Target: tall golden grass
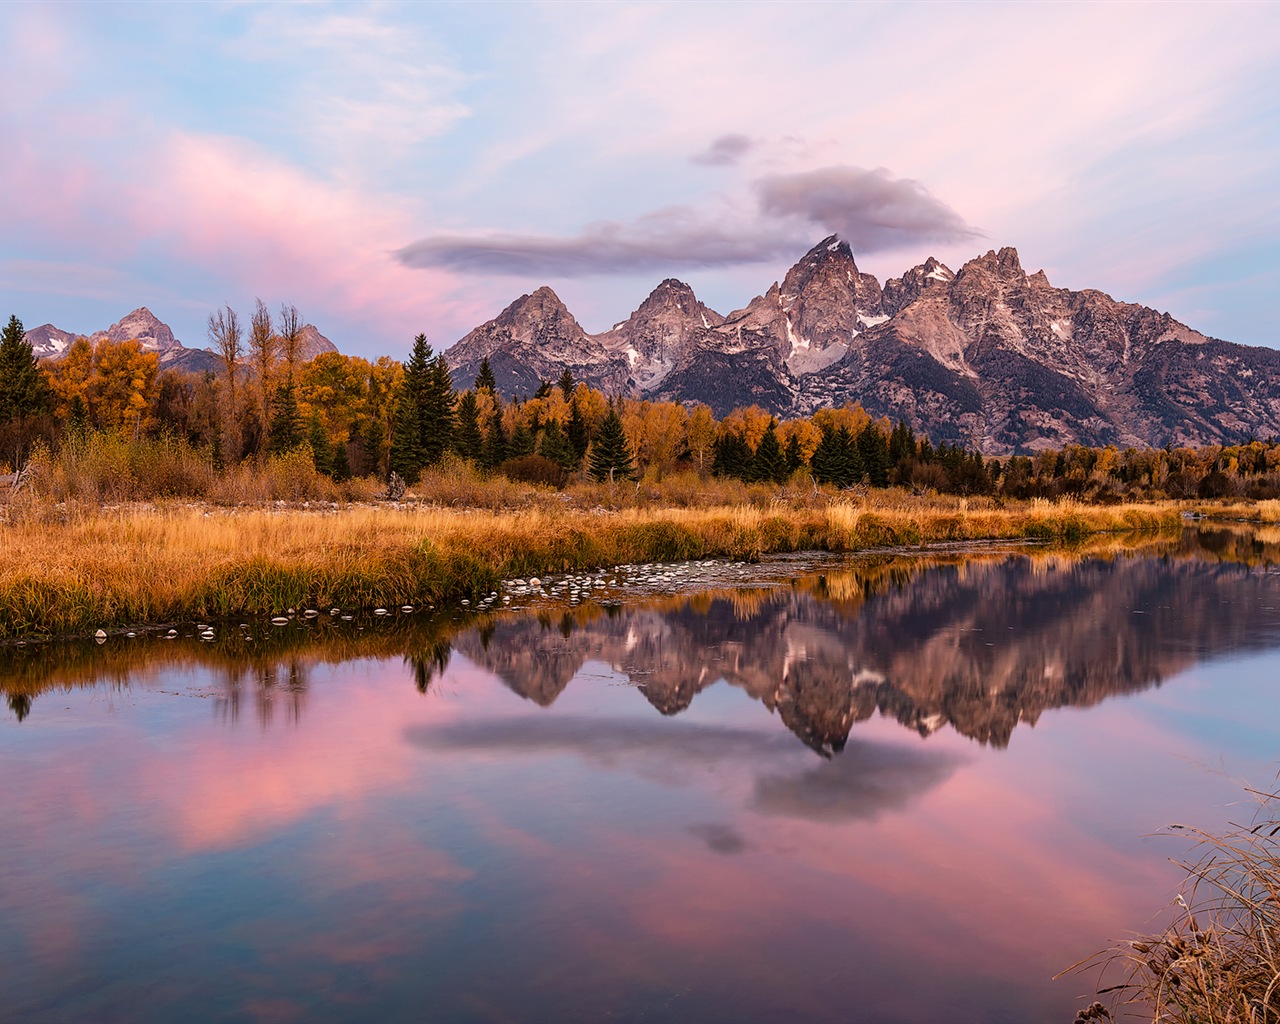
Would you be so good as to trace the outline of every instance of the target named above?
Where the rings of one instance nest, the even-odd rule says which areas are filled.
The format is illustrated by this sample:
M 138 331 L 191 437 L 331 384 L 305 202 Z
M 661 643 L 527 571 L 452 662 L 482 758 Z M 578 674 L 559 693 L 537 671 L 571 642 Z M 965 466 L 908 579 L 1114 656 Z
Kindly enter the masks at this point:
M 272 613 L 298 606 L 362 608 L 378 604 L 433 603 L 490 592 L 503 579 L 627 563 L 720 557 L 753 560 L 770 553 L 808 550 L 855 551 L 884 546 L 917 546 L 936 542 L 1026 538 L 1071 540 L 1102 532 L 1179 529 L 1179 514 L 1173 507 L 1045 505 L 969 510 L 917 500 L 881 503 L 841 501 L 814 508 L 807 504 L 684 509 L 533 507 L 514 512 L 422 506 L 351 506 L 335 509 L 231 510 L 185 505 L 117 509 L 56 507 L 37 514 L 14 514 L 0 529 L 0 637 L 73 633 L 119 624 Z
M 1221 833 L 1175 825 L 1168 830 L 1175 835 L 1189 835 L 1195 843 L 1196 859 L 1182 864 L 1186 871 L 1185 889 L 1175 899 L 1172 920 L 1162 932 L 1122 942 L 1073 966 L 1069 971 L 1100 971 L 1101 982 L 1117 971 L 1120 981 L 1112 985 L 1099 984 L 1098 994 L 1112 999 L 1111 1007 L 1097 1001 L 1077 1015 L 1077 1022 L 1114 1020 L 1113 1012 L 1158 1024 L 1280 1024 L 1280 792 L 1250 791 L 1261 803 L 1251 825 L 1234 827 Z

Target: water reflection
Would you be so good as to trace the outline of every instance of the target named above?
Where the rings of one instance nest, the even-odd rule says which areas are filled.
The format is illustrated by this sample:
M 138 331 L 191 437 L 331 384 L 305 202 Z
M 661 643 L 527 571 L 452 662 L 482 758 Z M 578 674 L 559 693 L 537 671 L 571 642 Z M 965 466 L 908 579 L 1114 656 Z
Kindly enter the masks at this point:
M 11 712 L 0 725 L 0 771 L 23 782 L 0 791 L 5 867 L 0 884 L 0 1019 L 31 1021 L 416 1021 L 483 1022 L 700 1021 L 1033 1021 L 1070 1020 L 1077 992 L 1048 982 L 1057 970 L 1146 918 L 1178 880 L 1167 851 L 1137 838 L 1168 820 L 1193 820 L 1235 786 L 1194 767 L 1222 755 L 1273 759 L 1275 655 L 1201 670 L 1139 701 L 1104 698 L 1145 689 L 1192 663 L 1280 644 L 1272 541 L 1240 530 L 1150 544 L 1140 557 L 1102 549 L 829 561 L 821 573 L 759 566 L 773 585 L 458 621 L 401 619 L 224 629 L 213 645 L 190 637 L 4 650 L 0 678 Z M 1035 733 L 1021 727 L 1052 707 L 1094 704 L 1090 713 L 1045 715 Z
M 292 623 L 287 629 L 229 630 L 216 645 L 186 639 L 8 648 L 0 652 L 0 685 L 12 714 L 22 722 L 40 693 L 59 687 L 142 680 L 175 666 L 211 666 L 219 683 L 213 703 L 220 718 L 235 724 L 249 701 L 261 727 L 302 718 L 312 668 L 360 657 L 404 657 L 419 691 L 426 694 L 458 654 L 493 673 L 513 692 L 540 707 L 551 707 L 589 663 L 601 663 L 625 678 L 662 716 L 679 716 L 711 685 L 726 681 L 769 709 L 802 742 L 825 757 L 844 750 L 854 724 L 881 714 L 924 736 L 947 726 L 983 744 L 1005 747 L 1020 723 L 1033 724 L 1049 708 L 1091 705 L 1107 697 L 1148 688 L 1197 661 L 1274 645 L 1280 637 L 1275 565 L 1280 531 L 1215 528 L 1188 531 L 1179 541 L 1149 541 L 1141 554 L 1123 549 L 1075 552 L 1039 550 L 944 556 L 881 556 L 843 562 L 766 588 L 737 588 L 649 599 L 625 606 L 550 608 L 467 621 L 451 618 Z

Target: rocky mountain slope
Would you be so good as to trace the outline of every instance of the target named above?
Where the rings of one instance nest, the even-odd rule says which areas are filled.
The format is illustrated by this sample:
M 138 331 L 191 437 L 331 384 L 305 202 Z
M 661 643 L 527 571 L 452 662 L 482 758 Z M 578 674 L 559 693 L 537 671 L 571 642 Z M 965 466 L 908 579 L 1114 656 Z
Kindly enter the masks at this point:
M 159 353 L 161 369 L 169 368 L 195 373 L 218 372 L 223 368 L 220 356 L 206 348 L 189 348 L 175 337 L 171 328 L 160 320 L 147 307 L 139 307 L 108 328 L 86 336 L 93 345 L 104 339 L 116 342 L 128 340 L 139 340 L 142 350 Z M 51 324 L 46 324 L 26 332 L 25 337 L 32 346 L 36 359 L 60 359 L 80 335 L 62 330 Z M 300 349 L 300 359 L 305 362 L 324 352 L 338 352 L 337 346 L 308 323 L 303 327 Z
M 753 402 L 783 417 L 856 400 L 876 415 L 901 418 L 938 440 L 962 441 L 993 454 L 1081 443 L 1155 446 L 1223 442 L 1280 434 L 1280 352 L 1211 339 L 1155 310 L 1114 300 L 1100 291 L 1053 288 L 1042 271 L 1027 275 L 1014 248 L 988 252 L 954 271 L 932 258 L 883 284 L 858 269 L 849 245 L 832 236 L 815 245 L 784 277 L 742 309 L 722 316 L 700 302 L 686 283 L 664 280 L 628 319 L 597 335 L 588 335 L 549 287 L 522 297 L 447 350 L 459 386 L 469 386 L 486 356 L 505 394 L 529 393 L 567 367 L 575 376 L 609 392 L 710 404 L 717 415 Z

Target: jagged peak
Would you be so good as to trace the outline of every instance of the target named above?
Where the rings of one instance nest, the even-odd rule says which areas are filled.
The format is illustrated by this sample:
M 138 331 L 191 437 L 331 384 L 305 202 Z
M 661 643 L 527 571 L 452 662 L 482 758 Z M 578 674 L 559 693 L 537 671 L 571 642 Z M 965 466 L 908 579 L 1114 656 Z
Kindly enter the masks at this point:
M 980 269 L 996 277 L 1007 280 L 1025 279 L 1026 275 L 1020 261 L 1018 251 L 1012 247 L 1003 247 L 998 250 L 990 250 L 986 253 L 967 262 L 962 268 L 962 272 L 974 269 Z
M 684 282 L 674 278 L 667 278 L 657 285 L 640 305 L 637 312 L 656 306 L 665 306 L 670 304 L 674 301 L 678 304 L 686 302 L 690 304 L 697 304 L 698 300 L 691 286 Z
M 850 245 L 836 234 L 832 234 L 823 239 L 814 246 L 798 261 L 797 266 L 833 259 L 846 259 L 854 262 L 854 256 Z
M 531 292 L 522 295 L 507 306 L 502 312 L 497 319 L 509 318 L 536 311 L 543 311 L 547 310 L 568 312 L 567 308 L 551 287 L 543 285 Z

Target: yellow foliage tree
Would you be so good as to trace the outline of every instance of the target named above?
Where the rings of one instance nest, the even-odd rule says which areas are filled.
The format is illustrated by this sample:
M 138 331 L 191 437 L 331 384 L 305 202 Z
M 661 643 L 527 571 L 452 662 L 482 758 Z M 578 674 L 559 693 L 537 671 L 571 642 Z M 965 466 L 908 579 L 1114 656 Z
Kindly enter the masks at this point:
M 94 422 L 102 429 L 121 429 L 137 434 L 151 425 L 151 408 L 157 393 L 156 381 L 159 369 L 159 353 L 143 351 L 137 339 L 115 342 L 103 338 L 93 350 L 93 374 L 88 384 L 89 406 Z

